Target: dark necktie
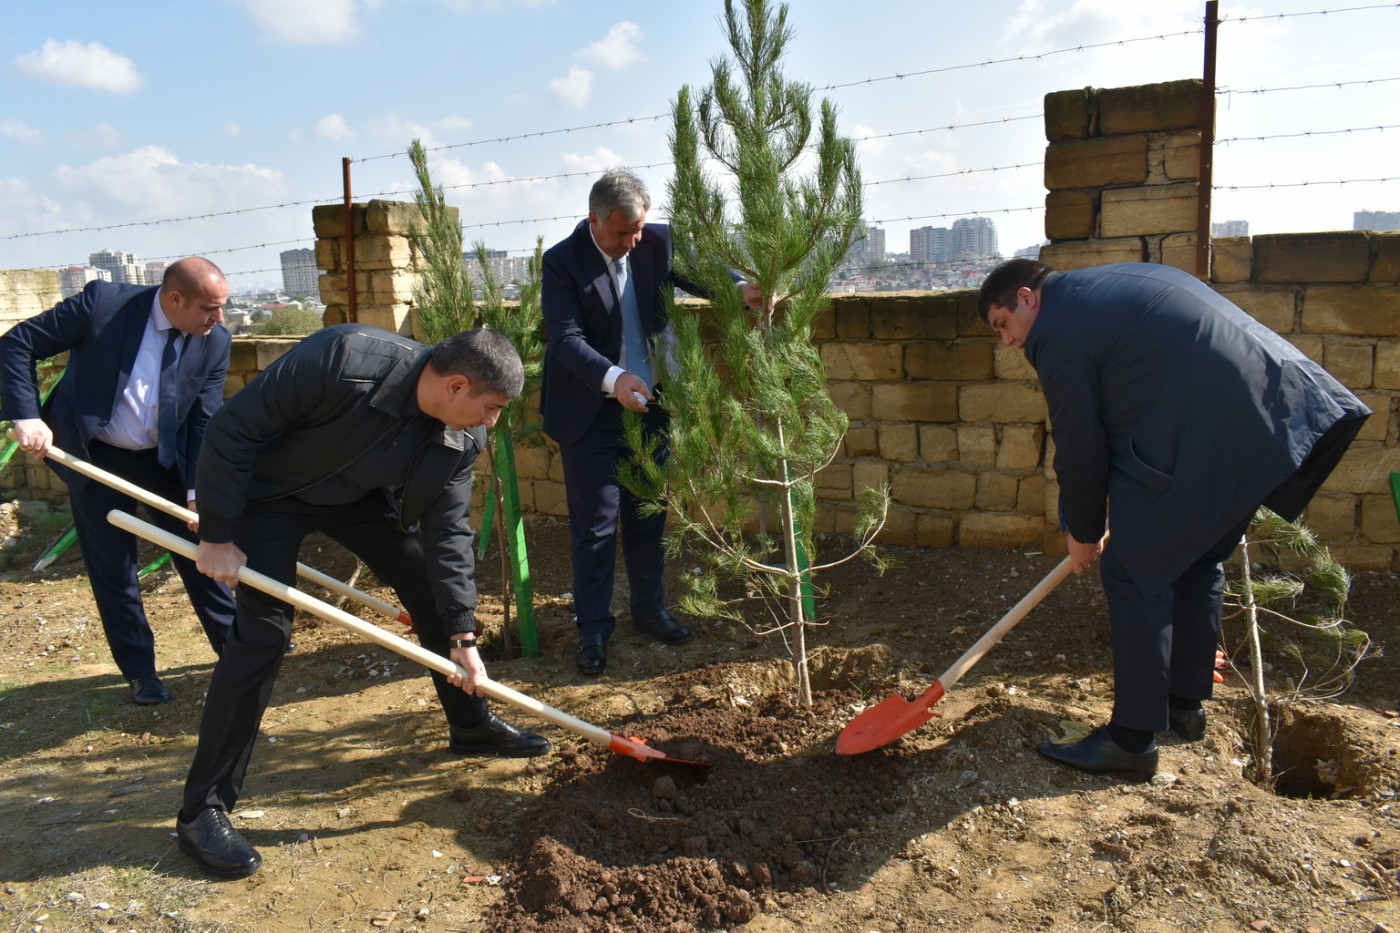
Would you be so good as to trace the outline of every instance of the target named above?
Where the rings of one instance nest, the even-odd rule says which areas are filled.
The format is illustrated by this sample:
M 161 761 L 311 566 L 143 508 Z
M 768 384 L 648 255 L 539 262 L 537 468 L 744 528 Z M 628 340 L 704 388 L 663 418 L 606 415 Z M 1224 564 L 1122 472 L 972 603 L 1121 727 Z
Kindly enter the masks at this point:
M 157 413 L 158 461 L 165 468 L 171 468 L 176 462 L 177 434 L 177 345 L 182 333 L 176 328 L 170 327 L 162 358 L 158 392 Z
M 635 289 L 627 267 L 626 257 L 614 260 L 619 290 L 624 342 L 627 352 L 628 369 L 642 380 L 649 390 L 654 386 L 650 368 L 646 335 L 640 319 Z

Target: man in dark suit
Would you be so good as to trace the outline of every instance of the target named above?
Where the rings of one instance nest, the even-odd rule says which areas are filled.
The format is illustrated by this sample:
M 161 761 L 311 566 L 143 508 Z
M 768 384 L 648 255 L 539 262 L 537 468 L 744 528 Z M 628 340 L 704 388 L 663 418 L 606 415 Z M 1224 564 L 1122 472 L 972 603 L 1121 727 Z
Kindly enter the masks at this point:
M 617 481 L 618 462 L 631 454 L 623 430 L 623 409 L 641 414 L 645 436 L 662 439 L 656 456 L 665 458 L 667 416 L 658 398 L 669 330 L 664 295 L 676 287 L 703 297 L 703 291 L 673 273 L 669 227 L 645 222 L 651 199 L 643 182 L 628 170 L 607 171 L 591 188 L 588 218 L 544 255 L 541 301 L 548 337 L 541 398 L 544 431 L 560 445 L 570 523 L 575 612 L 580 641 L 577 662 L 581 674 L 598 675 L 606 670 L 608 641 L 615 626 L 612 604 L 617 541 L 620 536 L 629 585 L 633 628 L 673 645 L 688 641 L 692 634 L 666 609 L 663 583 L 665 514 L 640 514 L 638 500 Z M 741 283 L 746 301 L 752 305 L 761 300 L 755 287 Z
M 1034 260 L 1016 259 L 995 268 L 981 287 L 978 312 L 1001 334 L 1004 345 L 1020 346 L 1041 379 L 1055 441 L 1061 515 L 1073 569 L 1079 574 L 1100 557 L 1114 653 L 1115 700 L 1110 723 L 1079 742 L 1040 745 L 1037 750 L 1052 760 L 1089 772 L 1154 773 L 1159 758 L 1154 734 L 1169 731 L 1187 742 L 1203 737 L 1207 719 L 1201 701 L 1211 696 L 1223 601 L 1223 561 L 1233 552 L 1261 503 L 1290 521 L 1297 517 L 1339 461 L 1371 412 L 1352 393 L 1286 341 L 1188 273 L 1158 264 L 1124 263 L 1059 273 Z M 1112 533 L 1105 544 L 1110 509 Z
M 414 631 L 424 647 L 457 663 L 467 676 L 431 674 L 449 728 L 449 751 L 456 755 L 528 757 L 548 753 L 551 743 L 492 714 L 475 689 L 485 671 L 476 646 L 473 532 L 469 524 L 473 466 L 499 413 L 524 384 L 523 364 L 506 337 L 486 329 L 461 332 L 429 348 L 382 329 L 341 324 L 308 336 L 230 400 L 209 423 L 197 484 L 202 509 L 197 557 L 199 569 L 230 585 L 244 566 L 291 585 L 300 546 L 307 534 L 319 531 L 348 548 L 397 594 L 414 621 Z M 256 872 L 262 858 L 229 823 L 292 630 L 293 607 L 246 585 L 237 587 L 237 621 L 212 679 L 177 826 L 177 843 L 204 871 L 238 877 Z
M 189 257 L 170 265 L 159 288 L 95 282 L 49 311 L 17 325 L 0 338 L 0 393 L 21 449 L 41 460 L 53 444 L 142 488 L 197 510 L 193 489 L 206 422 L 222 403 L 231 337 L 220 323 L 229 288 L 221 271 L 205 258 Z M 167 703 L 172 697 L 156 673 L 154 637 L 143 608 L 138 581 L 137 538 L 110 525 L 105 517 L 112 508 L 135 511 L 136 503 L 127 496 L 50 461 L 50 466 L 67 484 L 80 547 L 111 652 L 138 705 Z M 222 650 L 233 618 L 233 599 L 227 587 L 202 575 L 187 558 L 172 556 L 195 611 L 216 654 Z M 66 373 L 40 409 L 35 363 L 68 351 Z M 193 540 L 190 527 L 154 510 L 152 520 L 167 530 Z

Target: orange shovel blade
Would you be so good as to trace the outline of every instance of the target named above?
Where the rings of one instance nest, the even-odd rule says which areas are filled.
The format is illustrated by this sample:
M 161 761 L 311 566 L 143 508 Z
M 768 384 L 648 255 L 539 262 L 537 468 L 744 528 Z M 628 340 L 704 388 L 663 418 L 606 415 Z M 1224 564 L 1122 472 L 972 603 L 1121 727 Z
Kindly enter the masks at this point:
M 650 746 L 642 739 L 611 734 L 608 748 L 615 753 L 637 759 L 641 761 L 662 760 L 674 763 L 707 767 L 711 762 L 703 761 L 696 761 L 673 758 L 661 751 Z
M 889 697 L 856 717 L 842 730 L 836 741 L 837 754 L 850 755 L 861 754 L 887 745 L 927 722 L 936 715 L 929 708 L 945 694 L 941 681 L 937 681 L 912 703 L 897 695 Z

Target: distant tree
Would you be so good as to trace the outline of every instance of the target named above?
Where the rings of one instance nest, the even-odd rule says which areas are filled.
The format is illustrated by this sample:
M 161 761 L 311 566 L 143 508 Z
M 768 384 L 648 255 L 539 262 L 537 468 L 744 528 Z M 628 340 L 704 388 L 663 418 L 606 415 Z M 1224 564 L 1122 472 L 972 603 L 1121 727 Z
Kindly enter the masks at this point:
M 290 306 L 273 310 L 264 322 L 259 324 L 255 330 L 259 336 L 304 336 L 319 330 L 323 325 L 321 313 L 301 307 Z

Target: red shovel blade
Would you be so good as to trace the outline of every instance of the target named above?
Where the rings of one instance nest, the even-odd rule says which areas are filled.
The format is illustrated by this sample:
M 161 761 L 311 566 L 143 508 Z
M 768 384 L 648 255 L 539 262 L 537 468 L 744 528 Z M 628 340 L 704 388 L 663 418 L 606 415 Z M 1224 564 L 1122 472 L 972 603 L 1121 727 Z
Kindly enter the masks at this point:
M 861 754 L 887 745 L 927 722 L 936 715 L 930 709 L 945 693 L 940 680 L 936 682 L 912 703 L 897 695 L 888 698 L 854 718 L 839 734 L 835 747 L 838 754 L 849 755 Z
M 641 761 L 662 760 L 674 763 L 708 767 L 710 762 L 672 758 L 665 753 L 648 745 L 643 739 L 611 734 L 608 748 L 615 753 L 634 758 Z

